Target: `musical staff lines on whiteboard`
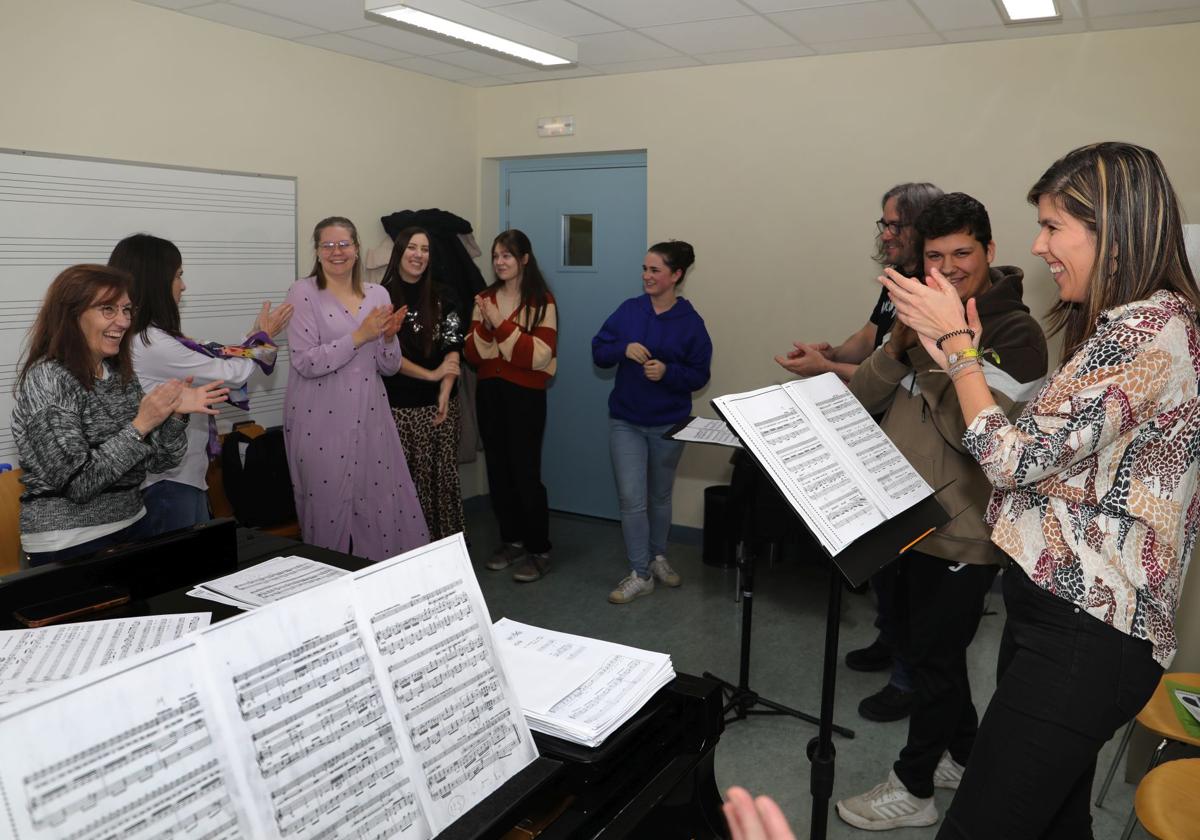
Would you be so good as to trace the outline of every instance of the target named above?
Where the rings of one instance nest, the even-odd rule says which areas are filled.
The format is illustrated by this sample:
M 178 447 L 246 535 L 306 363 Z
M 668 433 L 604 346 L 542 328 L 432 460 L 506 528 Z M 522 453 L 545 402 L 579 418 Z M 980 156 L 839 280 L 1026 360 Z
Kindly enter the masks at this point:
M 0 203 L 115 207 L 186 212 L 210 212 L 222 214 L 270 215 L 287 216 L 294 214 L 294 201 L 291 195 L 274 191 L 217 187 L 180 183 L 168 183 L 165 179 L 153 182 L 128 179 L 91 178 L 78 176 L 0 170 Z

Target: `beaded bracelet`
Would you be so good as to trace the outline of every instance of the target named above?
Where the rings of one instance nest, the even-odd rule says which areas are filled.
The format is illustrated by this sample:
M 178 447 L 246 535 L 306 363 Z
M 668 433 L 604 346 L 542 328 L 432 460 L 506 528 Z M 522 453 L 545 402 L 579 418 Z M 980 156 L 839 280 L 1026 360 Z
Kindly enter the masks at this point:
M 943 342 L 954 336 L 963 335 L 968 335 L 973 343 L 975 336 L 975 331 L 969 328 L 961 328 L 947 333 L 936 340 L 935 345 L 938 350 L 941 351 Z

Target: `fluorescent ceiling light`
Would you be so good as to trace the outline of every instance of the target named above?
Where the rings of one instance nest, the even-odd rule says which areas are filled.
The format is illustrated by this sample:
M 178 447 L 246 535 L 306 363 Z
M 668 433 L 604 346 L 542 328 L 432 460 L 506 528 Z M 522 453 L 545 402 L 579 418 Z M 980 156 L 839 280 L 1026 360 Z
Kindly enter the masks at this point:
M 1053 20 L 1062 19 L 1053 0 L 997 0 L 1001 6 L 1001 11 L 1007 22 L 1013 23 L 1022 22 Z
M 392 0 L 365 0 L 365 11 L 368 16 L 419 28 L 463 42 L 544 66 L 558 66 L 576 63 L 578 54 L 577 44 L 460 0 L 408 0 L 400 4 Z

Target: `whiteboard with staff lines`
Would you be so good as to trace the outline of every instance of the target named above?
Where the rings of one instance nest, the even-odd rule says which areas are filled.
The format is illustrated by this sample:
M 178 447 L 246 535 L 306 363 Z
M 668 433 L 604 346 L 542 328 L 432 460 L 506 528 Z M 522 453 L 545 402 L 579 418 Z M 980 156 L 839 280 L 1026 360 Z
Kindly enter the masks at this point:
M 278 306 L 298 275 L 296 249 L 296 178 L 232 173 L 5 150 L 0 150 L 0 463 L 18 464 L 10 425 L 15 380 L 30 330 L 48 284 L 67 266 L 80 263 L 105 263 L 117 241 L 133 233 L 148 233 L 173 241 L 181 251 L 187 288 L 181 301 L 182 332 L 200 341 L 238 342 L 247 334 L 264 299 Z M 279 360 L 272 377 L 256 372 L 250 383 L 251 417 L 264 426 L 280 425 L 289 365 L 287 342 L 281 334 Z M 248 414 L 228 405 L 218 418 L 221 432 Z

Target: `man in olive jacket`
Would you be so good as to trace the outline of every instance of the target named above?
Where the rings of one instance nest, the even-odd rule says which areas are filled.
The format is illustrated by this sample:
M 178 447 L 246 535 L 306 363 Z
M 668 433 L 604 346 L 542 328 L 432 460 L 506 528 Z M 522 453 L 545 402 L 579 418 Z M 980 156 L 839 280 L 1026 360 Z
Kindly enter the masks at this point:
M 886 341 L 858 367 L 848 386 L 871 414 L 884 413 L 881 427 L 929 484 L 937 489 L 953 481 L 938 498 L 953 518 L 901 558 L 898 600 L 904 631 L 901 646 L 912 672 L 915 695 L 906 743 L 885 782 L 867 793 L 838 802 L 838 814 L 849 824 L 874 830 L 934 824 L 939 818 L 933 800 L 934 787 L 956 788 L 979 725 L 968 682 L 966 652 L 981 619 L 984 601 L 1002 559 L 982 518 L 992 487 L 961 441 L 966 428 L 950 378 L 933 361 L 912 330 L 896 320 Z M 984 372 L 995 400 L 1014 418 L 1035 393 L 1048 369 L 1045 334 L 1022 301 L 1022 270 L 1011 266 L 991 267 L 995 252 L 988 215 L 982 203 L 962 193 L 950 193 L 930 204 L 915 221 L 926 273 L 937 267 L 958 290 L 963 302 L 975 297 L 983 330 Z

